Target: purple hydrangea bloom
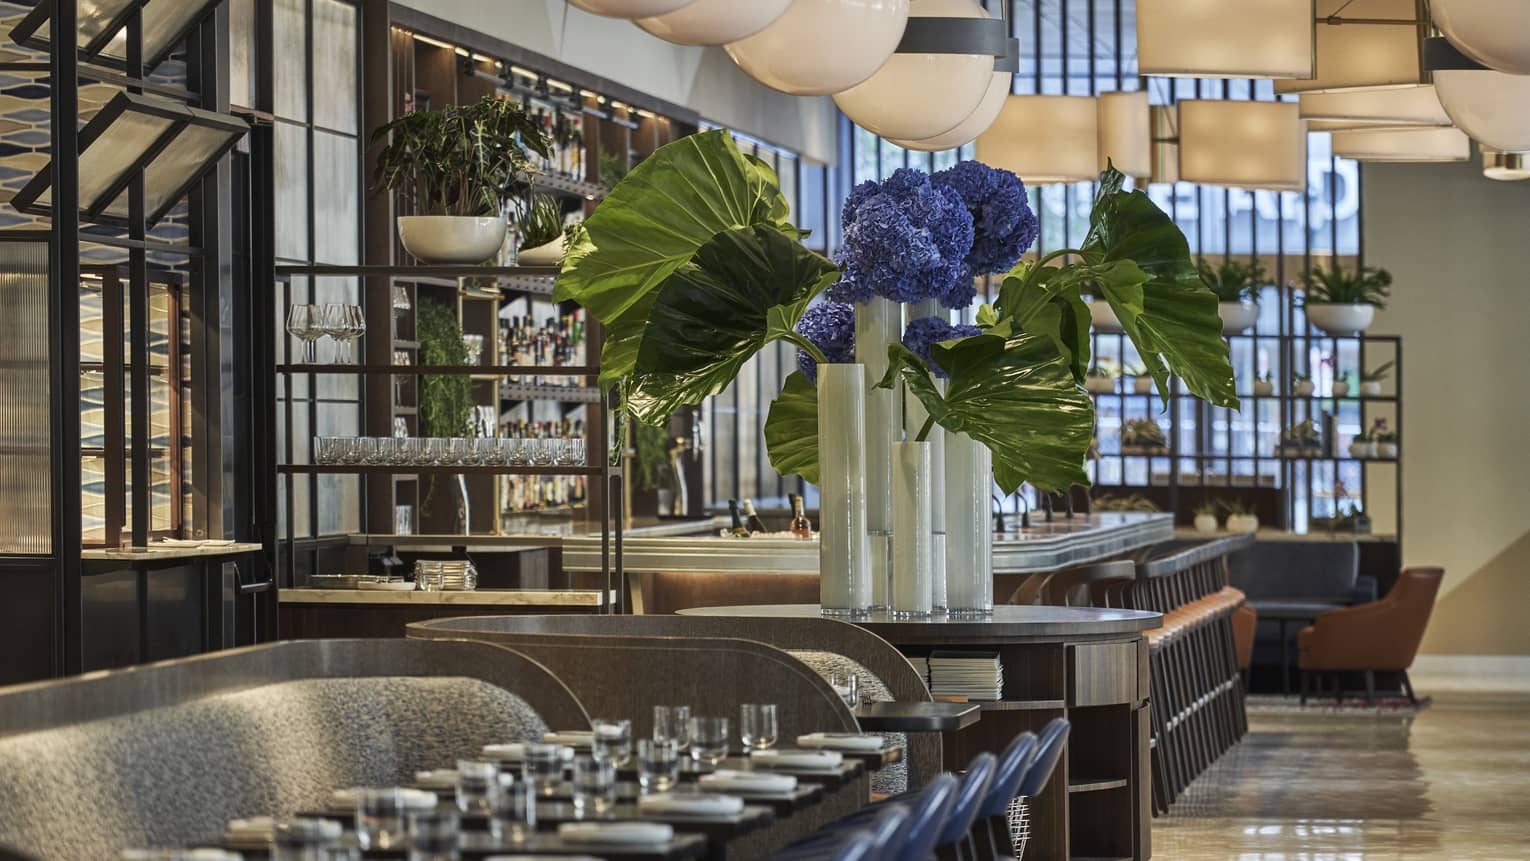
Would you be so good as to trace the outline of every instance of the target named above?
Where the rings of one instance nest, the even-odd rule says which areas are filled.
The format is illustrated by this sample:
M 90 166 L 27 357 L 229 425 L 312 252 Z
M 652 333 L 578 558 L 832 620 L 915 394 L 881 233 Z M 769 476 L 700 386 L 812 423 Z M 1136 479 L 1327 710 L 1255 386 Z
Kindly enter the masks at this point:
M 830 362 L 838 363 L 854 362 L 855 334 L 855 320 L 853 306 L 840 302 L 826 301 L 814 305 L 807 310 L 799 320 L 795 330 L 821 349 Z M 816 385 L 818 361 L 800 348 L 797 352 L 797 365 L 810 382 Z
M 932 175 L 932 182 L 957 190 L 974 220 L 974 241 L 965 259 L 967 280 L 972 277 L 1007 272 L 1036 239 L 1039 231 L 1038 219 L 1029 204 L 1024 184 L 1014 173 L 969 160 Z M 956 305 L 947 302 L 947 307 L 964 307 L 967 302 Z
M 862 303 L 879 296 L 901 304 L 948 296 L 960 275 L 973 240 L 973 221 L 961 196 L 955 189 L 931 183 L 930 177 L 917 169 L 901 168 L 881 182 L 865 182 L 853 188 L 842 209 L 843 243 L 836 260 L 845 266 L 843 278 L 829 289 L 829 297 L 837 301 Z
M 931 347 L 935 344 L 954 339 L 975 336 L 983 333 L 977 326 L 961 324 L 954 325 L 944 318 L 938 317 L 927 317 L 913 320 L 908 325 L 902 339 L 903 345 L 912 352 L 921 357 L 938 377 L 944 379 L 948 375 L 932 360 Z

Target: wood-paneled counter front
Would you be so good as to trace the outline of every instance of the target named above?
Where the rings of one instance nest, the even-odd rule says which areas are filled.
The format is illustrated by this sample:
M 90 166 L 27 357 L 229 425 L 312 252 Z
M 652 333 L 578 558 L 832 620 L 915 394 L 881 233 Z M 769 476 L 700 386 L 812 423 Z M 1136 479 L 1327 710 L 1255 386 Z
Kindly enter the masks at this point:
M 608 606 L 604 592 L 597 590 L 384 591 L 340 589 L 295 589 L 279 590 L 279 636 L 283 639 L 376 637 L 404 637 L 407 623 L 451 616 L 576 613 L 600 613 Z
M 1003 667 L 1003 699 L 981 703 L 982 719 L 974 725 L 944 736 L 945 768 L 960 768 L 980 751 L 1001 752 L 1021 731 L 1039 732 L 1052 718 L 1067 717 L 1072 724 L 1068 748 L 1041 796 L 1031 801 L 1031 838 L 1024 857 L 1058 861 L 1087 858 L 1150 858 L 1151 788 L 1148 648 L 1143 632 L 1161 624 L 1160 614 L 1128 610 L 1037 606 L 997 606 L 992 616 L 955 618 L 937 614 L 926 619 L 893 618 L 884 613 L 845 619 L 882 637 L 913 659 L 937 650 L 967 650 L 998 653 Z M 685 615 L 813 619 L 821 614 L 816 605 L 770 605 L 703 608 L 681 611 Z

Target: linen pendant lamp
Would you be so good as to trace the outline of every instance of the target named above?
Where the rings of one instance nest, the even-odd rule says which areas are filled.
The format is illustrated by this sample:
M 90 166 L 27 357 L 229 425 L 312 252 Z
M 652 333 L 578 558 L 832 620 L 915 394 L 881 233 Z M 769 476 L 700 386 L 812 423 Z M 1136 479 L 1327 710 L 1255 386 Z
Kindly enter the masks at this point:
M 1235 78 L 1311 78 L 1314 73 L 1313 0 L 1137 0 L 1136 11 L 1139 74 L 1149 76 Z
M 1275 93 L 1336 92 L 1360 89 L 1416 85 L 1424 82 L 1420 45 L 1419 0 L 1319 0 L 1316 4 L 1316 32 L 1315 75 L 1302 79 L 1277 79 L 1274 84 Z
M 567 0 L 570 4 L 597 15 L 629 19 L 666 14 L 685 7 L 697 0 Z
M 1424 128 L 1397 130 L 1358 130 L 1334 132 L 1332 136 L 1332 150 L 1335 156 L 1369 162 L 1452 162 L 1469 160 L 1471 153 L 1470 139 L 1462 131 L 1451 128 Z
M 1520 75 L 1530 75 L 1530 11 L 1524 4 L 1510 0 L 1431 0 L 1430 11 L 1435 24 L 1446 39 L 1464 54 L 1479 63 L 1497 71 Z
M 1441 105 L 1434 86 L 1426 84 L 1407 87 L 1336 93 L 1309 93 L 1301 95 L 1299 101 L 1301 118 L 1309 121 L 1309 129 L 1316 131 L 1359 129 L 1401 128 L 1423 126 L 1450 126 L 1452 121 Z
M 830 95 L 853 87 L 871 77 L 890 57 L 901 41 L 909 13 L 909 0 L 794 0 L 783 15 L 755 34 L 725 46 L 730 57 L 746 74 L 768 87 L 792 95 Z
M 1147 179 L 1152 173 L 1152 119 L 1147 90 L 1136 91 L 1103 93 L 1098 98 L 1098 137 L 1097 170 L 1102 171 L 1111 163 L 1125 175 Z
M 893 139 L 924 139 L 953 130 L 977 109 L 989 90 L 994 73 L 994 57 L 1004 55 L 1007 38 L 1004 22 L 989 17 L 987 12 L 973 0 L 911 0 L 905 33 L 896 52 L 866 81 L 832 96 L 836 104 L 852 121 L 882 137 Z
M 673 12 L 653 17 L 639 18 L 634 22 L 642 29 L 657 37 L 673 43 L 696 46 L 720 45 L 740 40 L 758 32 L 779 18 L 786 10 L 793 0 L 751 0 L 747 3 L 740 3 L 735 0 L 697 0 Z
M 1436 37 L 1426 41 L 1427 65 L 1431 70 L 1441 105 L 1458 128 L 1487 148 L 1499 152 L 1530 152 L 1530 75 L 1513 75 L 1485 68 L 1456 50 L 1446 39 Z
M 1179 177 L 1181 181 L 1280 191 L 1305 191 L 1307 183 L 1306 130 L 1296 103 L 1252 101 L 1190 100 L 1179 102 Z
M 1099 123 L 1096 99 L 1088 96 L 1026 95 L 1008 97 L 997 119 L 976 141 L 976 159 L 993 167 L 1014 172 L 1028 184 L 1039 184 L 1091 180 L 1097 176 Z
M 1162 105 L 1150 107 L 1151 149 L 1151 171 L 1148 179 L 1149 183 L 1163 183 L 1171 184 L 1179 182 L 1179 150 L 1178 111 L 1175 105 Z
M 1530 153 L 1505 153 L 1483 150 L 1482 155 L 1484 177 L 1500 181 L 1517 181 L 1530 179 Z

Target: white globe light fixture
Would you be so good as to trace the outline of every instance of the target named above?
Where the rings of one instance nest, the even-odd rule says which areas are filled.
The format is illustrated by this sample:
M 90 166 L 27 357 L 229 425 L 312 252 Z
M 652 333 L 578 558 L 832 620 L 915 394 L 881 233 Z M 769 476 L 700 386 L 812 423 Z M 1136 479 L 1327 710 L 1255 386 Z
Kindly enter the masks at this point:
M 768 26 L 785 13 L 793 0 L 751 0 L 745 4 L 733 0 L 696 0 L 676 11 L 653 17 L 639 18 L 634 22 L 641 28 L 657 37 L 676 44 L 699 46 L 721 45 L 747 38 Z
M 726 52 L 744 72 L 767 87 L 793 95 L 830 95 L 853 87 L 871 77 L 895 51 L 902 37 L 909 14 L 909 0 L 795 0 L 782 16 L 756 34 L 726 45 Z
M 893 143 L 910 150 L 936 152 L 956 148 L 971 142 L 993 125 L 1005 105 L 1007 97 L 1012 93 L 1014 75 L 1019 71 L 1019 43 L 1017 39 L 1008 39 L 1006 57 L 995 58 L 993 75 L 990 79 L 987 90 L 977 108 L 954 128 L 942 134 L 917 140 L 903 139 L 889 139 Z
M 912 0 L 906 28 L 898 49 L 868 80 L 833 96 L 835 103 L 851 120 L 879 136 L 892 139 L 924 139 L 953 130 L 976 110 L 988 92 L 993 77 L 995 57 L 1006 53 L 1007 33 L 1003 22 L 992 18 L 973 0 Z
M 1436 89 L 1442 106 L 1458 128 L 1487 148 L 1499 152 L 1530 152 L 1530 75 L 1513 75 L 1485 68 L 1460 52 L 1447 40 L 1436 37 L 1426 40 L 1426 64 L 1432 70 Z
M 1524 4 L 1501 0 L 1432 0 L 1430 9 L 1433 20 L 1445 38 L 1465 55 L 1483 65 L 1498 71 L 1518 75 L 1530 75 L 1530 11 Z
M 567 0 L 570 4 L 585 11 L 602 16 L 628 19 L 666 14 L 688 6 L 697 0 Z

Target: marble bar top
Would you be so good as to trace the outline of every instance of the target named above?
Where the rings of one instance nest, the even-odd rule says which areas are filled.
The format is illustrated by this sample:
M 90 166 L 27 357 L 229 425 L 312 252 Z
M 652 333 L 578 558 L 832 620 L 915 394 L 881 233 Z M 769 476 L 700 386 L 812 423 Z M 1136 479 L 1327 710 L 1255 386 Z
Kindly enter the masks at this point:
M 1106 559 L 1174 538 L 1173 517 L 1168 513 L 1081 513 L 1070 519 L 1059 516 L 1050 523 L 1034 518 L 1032 527 L 995 534 L 994 542 L 994 570 L 996 574 L 1021 574 L 1057 570 Z M 623 540 L 623 570 L 628 573 L 651 571 L 681 572 L 818 573 L 818 542 L 784 535 L 726 538 L 713 535 L 663 538 L 629 537 Z M 601 571 L 601 543 L 598 538 L 570 537 L 563 541 L 563 567 L 570 571 Z
M 1261 528 L 1255 534 L 1256 541 L 1263 542 L 1345 542 L 1368 543 L 1397 543 L 1397 536 L 1392 534 L 1356 534 L 1352 532 L 1333 532 L 1323 531 L 1297 532 L 1268 528 Z M 1202 533 L 1192 528 L 1178 527 L 1175 531 L 1176 538 L 1205 540 L 1203 539 L 1225 537 L 1230 534 L 1224 530 L 1210 534 Z
M 895 644 L 914 642 L 932 637 L 948 639 L 958 638 L 996 642 L 1021 638 L 1131 634 L 1162 625 L 1162 615 L 1155 612 L 1107 608 L 1013 605 L 996 605 L 992 614 L 938 614 L 917 618 L 895 616 L 885 611 L 833 617 L 865 628 Z M 680 615 L 803 619 L 824 617 L 818 605 L 802 604 L 724 606 L 678 610 Z
M 261 551 L 263 547 L 260 543 L 244 542 L 193 545 L 187 544 L 172 545 L 156 544 L 143 548 L 86 548 L 81 551 L 81 560 L 86 561 L 156 562 L 164 560 L 189 559 L 239 555 Z
M 279 590 L 279 602 L 285 604 L 339 604 L 439 606 L 443 605 L 472 606 L 587 607 L 604 607 L 604 593 L 599 590 L 488 590 L 462 591 L 386 591 L 382 590 L 294 588 Z

